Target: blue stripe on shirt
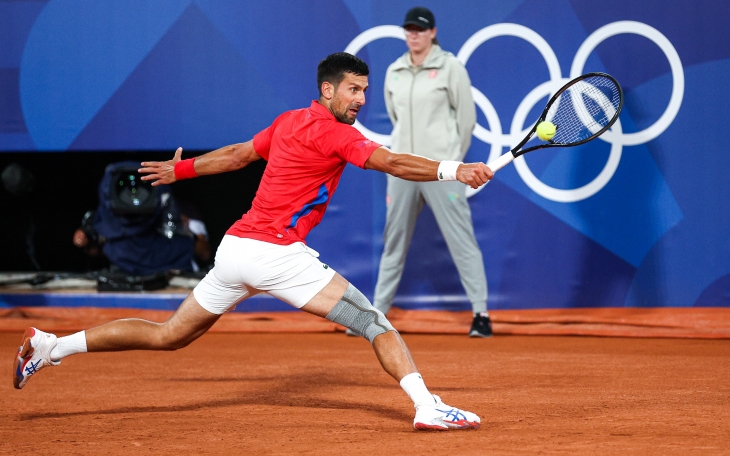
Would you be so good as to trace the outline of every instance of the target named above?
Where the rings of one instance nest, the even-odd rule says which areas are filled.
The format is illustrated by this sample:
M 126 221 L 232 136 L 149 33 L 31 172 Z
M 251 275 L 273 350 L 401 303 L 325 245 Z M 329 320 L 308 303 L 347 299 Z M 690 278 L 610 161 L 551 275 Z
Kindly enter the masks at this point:
M 329 196 L 327 188 L 325 184 L 322 184 L 319 190 L 316 198 L 312 201 L 308 203 L 297 213 L 293 216 L 290 224 L 287 228 L 295 227 L 297 222 L 299 218 L 305 216 L 310 213 L 313 208 L 318 205 L 327 202 Z

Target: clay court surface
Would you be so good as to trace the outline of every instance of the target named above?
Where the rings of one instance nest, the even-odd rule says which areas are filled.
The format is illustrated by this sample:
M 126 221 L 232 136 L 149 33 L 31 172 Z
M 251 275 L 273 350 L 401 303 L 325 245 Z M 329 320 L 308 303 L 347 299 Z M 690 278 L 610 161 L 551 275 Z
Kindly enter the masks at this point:
M 472 410 L 482 417 L 481 430 L 427 433 L 412 430 L 413 408 L 396 382 L 382 372 L 367 341 L 338 333 L 208 334 L 178 352 L 132 352 L 77 355 L 64 359 L 61 366 L 44 370 L 19 392 L 11 384 L 12 360 L 22 332 L 0 332 L 0 355 L 5 363 L 5 380 L 0 383 L 0 454 L 476 454 L 730 454 L 730 340 L 574 337 L 554 336 L 498 336 L 485 340 L 456 335 L 404 335 L 431 391 L 441 395 L 446 403 Z

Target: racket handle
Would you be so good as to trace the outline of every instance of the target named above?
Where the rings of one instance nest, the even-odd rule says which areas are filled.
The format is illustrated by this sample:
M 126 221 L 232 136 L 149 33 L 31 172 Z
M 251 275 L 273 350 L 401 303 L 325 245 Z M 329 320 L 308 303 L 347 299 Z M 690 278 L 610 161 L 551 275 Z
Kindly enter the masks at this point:
M 511 151 L 506 153 L 486 165 L 495 173 L 502 168 L 514 160 L 514 156 Z

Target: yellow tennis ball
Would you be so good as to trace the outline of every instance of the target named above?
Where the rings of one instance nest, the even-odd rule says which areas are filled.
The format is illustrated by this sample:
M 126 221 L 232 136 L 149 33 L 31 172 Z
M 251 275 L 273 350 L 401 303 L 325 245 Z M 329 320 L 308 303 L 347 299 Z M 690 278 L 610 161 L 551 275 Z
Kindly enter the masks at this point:
M 554 137 L 556 130 L 556 126 L 552 122 L 545 121 L 538 123 L 536 131 L 537 135 L 541 140 L 548 141 Z

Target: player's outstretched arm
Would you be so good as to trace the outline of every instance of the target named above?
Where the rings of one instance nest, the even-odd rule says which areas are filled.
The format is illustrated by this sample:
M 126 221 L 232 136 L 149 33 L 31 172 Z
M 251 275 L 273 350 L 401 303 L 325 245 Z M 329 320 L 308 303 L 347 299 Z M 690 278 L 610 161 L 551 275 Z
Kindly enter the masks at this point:
M 438 162 L 418 155 L 395 153 L 384 147 L 380 147 L 374 151 L 365 164 L 365 168 L 381 171 L 406 180 L 423 182 L 441 180 L 457 180 L 473 188 L 477 188 L 489 181 L 493 176 L 492 170 L 483 163 Z M 445 168 L 449 168 L 449 176 L 444 176 Z
M 171 184 L 179 180 L 204 175 L 217 174 L 240 169 L 261 158 L 255 151 L 252 140 L 247 142 L 226 146 L 192 159 L 182 160 L 182 147 L 178 148 L 175 153 L 173 159 L 162 162 L 142 162 L 139 171 L 143 175 L 141 180 L 151 180 L 153 186 L 164 184 Z

